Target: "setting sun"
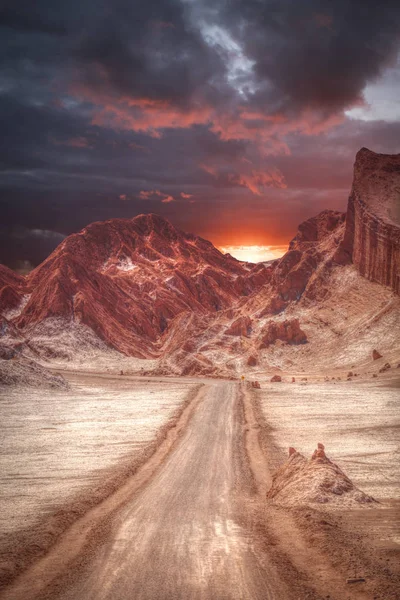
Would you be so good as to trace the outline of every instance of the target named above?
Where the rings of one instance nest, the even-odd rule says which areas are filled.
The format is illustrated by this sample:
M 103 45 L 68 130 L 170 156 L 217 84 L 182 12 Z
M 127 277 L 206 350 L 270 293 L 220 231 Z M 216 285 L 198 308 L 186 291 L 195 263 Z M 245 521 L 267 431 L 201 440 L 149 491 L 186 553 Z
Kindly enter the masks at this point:
M 230 254 L 239 260 L 254 263 L 263 262 L 276 259 L 282 256 L 286 252 L 287 248 L 286 246 L 251 245 L 247 246 L 237 245 L 239 246 L 223 246 L 219 248 L 221 252 Z

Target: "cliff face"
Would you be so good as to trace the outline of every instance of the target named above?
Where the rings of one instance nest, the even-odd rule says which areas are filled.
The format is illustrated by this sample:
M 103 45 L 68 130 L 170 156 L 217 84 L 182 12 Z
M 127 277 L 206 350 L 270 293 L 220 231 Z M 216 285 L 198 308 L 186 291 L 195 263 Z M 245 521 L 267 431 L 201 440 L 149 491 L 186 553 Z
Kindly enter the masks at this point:
M 363 147 L 357 154 L 354 169 L 354 176 L 352 190 L 349 199 L 344 239 L 341 248 L 341 260 L 348 258 L 356 265 L 361 275 L 371 280 L 390 287 L 400 295 L 400 155 L 391 155 L 377 154 Z

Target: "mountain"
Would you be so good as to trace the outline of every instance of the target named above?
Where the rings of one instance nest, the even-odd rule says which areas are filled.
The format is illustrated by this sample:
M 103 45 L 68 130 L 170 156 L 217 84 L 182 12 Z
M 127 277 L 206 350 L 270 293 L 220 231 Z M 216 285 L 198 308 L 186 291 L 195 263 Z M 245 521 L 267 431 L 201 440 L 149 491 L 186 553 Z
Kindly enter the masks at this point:
M 11 281 L 9 270 L 5 270 L 3 311 L 14 307 L 25 292 L 26 302 L 13 321 L 20 330 L 28 331 L 48 319 L 61 318 L 67 323 L 73 320 L 89 327 L 105 342 L 124 354 L 146 357 L 157 356 L 161 350 L 168 324 L 183 312 L 189 311 L 201 315 L 217 312 L 231 306 L 237 299 L 250 293 L 254 287 L 262 285 L 269 276 L 269 270 L 262 265 L 247 265 L 219 252 L 211 243 L 197 236 L 179 231 L 163 218 L 152 214 L 142 215 L 130 220 L 116 219 L 101 223 L 93 223 L 81 231 L 66 238 L 51 255 L 22 282 L 21 278 Z
M 327 210 L 301 224 L 285 255 L 272 263 L 248 264 L 220 252 L 210 242 L 179 230 L 166 220 L 154 214 L 94 223 L 65 239 L 47 259 L 26 277 L 19 276 L 5 267 L 0 267 L 0 311 L 6 324 L 1 340 L 4 345 L 11 335 L 15 345 L 41 357 L 73 360 L 80 355 L 91 358 L 93 353 L 117 353 L 150 361 L 152 372 L 186 374 L 221 374 L 237 376 L 242 370 L 338 368 L 371 360 L 371 349 L 379 344 L 379 352 L 397 355 L 396 323 L 400 317 L 399 278 L 399 222 L 400 156 L 377 155 L 363 148 L 356 157 L 354 181 L 347 213 Z

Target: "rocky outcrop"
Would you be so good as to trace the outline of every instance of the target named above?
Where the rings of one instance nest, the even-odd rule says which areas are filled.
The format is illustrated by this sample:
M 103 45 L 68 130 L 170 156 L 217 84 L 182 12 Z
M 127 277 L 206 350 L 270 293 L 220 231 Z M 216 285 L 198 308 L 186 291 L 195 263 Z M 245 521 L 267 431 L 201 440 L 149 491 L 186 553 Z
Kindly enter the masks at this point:
M 262 337 L 260 345 L 260 348 L 265 348 L 279 340 L 289 344 L 303 344 L 307 342 L 307 337 L 305 332 L 300 327 L 299 319 L 293 319 L 277 322 L 270 322 L 262 333 Z
M 371 280 L 390 287 L 398 294 L 400 293 L 400 155 L 390 155 L 378 154 L 364 148 L 357 153 L 354 169 L 353 184 L 348 204 L 345 234 L 337 255 L 338 261 L 342 263 L 344 258 L 354 263 L 362 276 Z
M 3 265 L 0 265 L 0 314 L 5 311 L 8 312 L 18 307 L 22 300 L 26 289 L 26 282 L 25 277 L 19 275 Z
M 252 367 L 257 365 L 258 362 L 257 359 L 254 355 L 250 355 L 247 360 L 247 365 Z
M 315 245 L 316 242 L 320 242 L 327 238 L 331 233 L 338 229 L 338 227 L 344 223 L 346 214 L 342 212 L 330 210 L 325 210 L 317 215 L 300 224 L 296 235 L 290 243 L 289 246 L 289 250 L 301 250 L 303 251 Z
M 372 353 L 372 357 L 374 361 L 379 359 L 383 357 L 382 356 L 375 348 Z
M 232 323 L 230 327 L 225 331 L 226 335 L 239 336 L 247 337 L 250 335 L 252 327 L 252 322 L 250 318 L 246 316 L 241 316 Z
M 278 261 L 271 275 L 272 287 L 273 292 L 269 302 L 262 313 L 277 314 L 285 309 L 288 303 L 300 300 L 304 294 L 314 299 L 318 296 L 321 285 L 321 275 L 330 270 L 332 263 L 332 257 L 335 253 L 343 236 L 345 214 L 337 211 L 325 210 L 315 217 L 311 218 L 299 225 L 298 232 L 290 243 L 288 252 Z
M 274 383 L 277 382 L 281 382 L 282 380 L 281 376 L 277 375 L 275 375 L 271 378 L 270 382 Z
M 374 499 L 357 488 L 354 484 L 338 465 L 333 462 L 326 456 L 324 445 L 320 443 L 309 461 L 293 447 L 289 448 L 289 460 L 277 471 L 273 477 L 271 488 L 267 493 L 267 498 L 281 505 L 292 507 L 317 503 L 329 503 L 338 507 L 349 506 L 356 506 L 374 503 Z
M 261 389 L 261 385 L 260 385 L 259 381 L 255 380 L 256 381 L 252 380 L 254 381 L 247 381 L 247 387 L 249 387 L 251 389 Z

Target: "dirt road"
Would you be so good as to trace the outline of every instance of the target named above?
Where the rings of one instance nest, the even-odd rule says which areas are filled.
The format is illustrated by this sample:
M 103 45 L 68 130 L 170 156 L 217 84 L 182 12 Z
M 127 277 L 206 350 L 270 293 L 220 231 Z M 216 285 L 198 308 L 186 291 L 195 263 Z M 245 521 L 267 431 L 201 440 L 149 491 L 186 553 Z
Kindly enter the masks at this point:
M 179 443 L 146 487 L 124 507 L 118 516 L 112 534 L 86 572 L 61 596 L 63 600 L 104 600 L 207 599 L 269 599 L 283 597 L 274 593 L 271 583 L 275 576 L 266 570 L 265 560 L 254 552 L 252 541 L 235 521 L 235 485 L 240 474 L 234 451 L 235 439 L 239 434 L 235 413 L 238 396 L 237 384 L 217 382 L 207 386 L 203 400 L 197 409 Z

